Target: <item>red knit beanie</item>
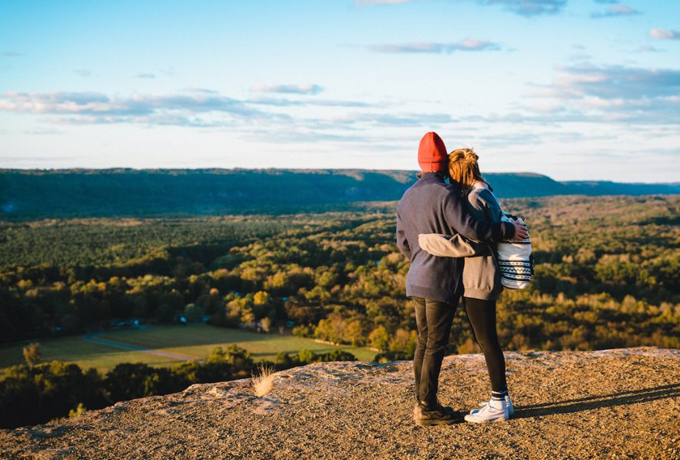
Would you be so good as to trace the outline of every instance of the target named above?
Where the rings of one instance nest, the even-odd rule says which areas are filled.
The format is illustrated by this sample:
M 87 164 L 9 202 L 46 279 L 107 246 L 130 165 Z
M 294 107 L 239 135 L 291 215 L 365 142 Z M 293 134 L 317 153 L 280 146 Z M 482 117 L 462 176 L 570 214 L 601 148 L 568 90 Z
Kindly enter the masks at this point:
M 434 132 L 428 132 L 423 137 L 420 142 L 418 154 L 418 162 L 420 167 L 423 172 L 436 172 L 446 170 L 448 166 L 448 157 L 446 148 L 442 139 Z

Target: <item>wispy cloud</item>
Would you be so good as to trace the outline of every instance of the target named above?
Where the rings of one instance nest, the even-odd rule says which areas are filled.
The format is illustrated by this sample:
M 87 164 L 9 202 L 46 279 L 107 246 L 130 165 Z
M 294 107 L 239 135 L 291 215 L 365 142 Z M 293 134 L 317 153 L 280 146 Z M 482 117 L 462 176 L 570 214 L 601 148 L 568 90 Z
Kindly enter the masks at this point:
M 582 66 L 561 67 L 552 84 L 535 90 L 530 96 L 552 100 L 554 104 L 543 104 L 547 106 L 561 107 L 562 116 L 575 120 L 590 121 L 636 121 L 647 124 L 680 123 L 680 70 L 610 66 L 581 65 Z M 542 111 L 534 108 L 537 113 Z
M 573 61 L 587 61 L 591 59 L 592 59 L 592 55 L 585 53 L 576 53 L 569 56 L 569 59 Z
M 266 126 L 272 129 L 297 130 L 315 130 L 331 135 L 343 135 L 360 130 L 369 130 L 373 127 L 406 127 L 433 126 L 456 122 L 448 113 L 395 112 L 394 107 L 357 101 L 327 100 L 292 101 L 285 99 L 243 100 L 234 99 L 209 90 L 187 90 L 177 94 L 133 94 L 127 97 L 113 97 L 98 92 L 65 92 L 31 93 L 7 92 L 0 94 L 0 112 L 26 113 L 40 116 L 39 120 L 55 125 L 126 124 L 153 126 L 215 127 L 238 127 L 246 133 L 256 129 L 260 131 Z M 298 110 L 306 106 L 339 109 L 318 113 Z M 295 107 L 295 116 L 284 112 L 287 107 Z M 351 109 L 350 113 L 343 113 L 342 109 Z
M 656 28 L 652 28 L 649 32 L 649 36 L 656 39 L 665 40 L 680 40 L 680 31 L 662 29 Z
M 361 125 L 365 127 L 376 126 L 407 127 L 430 126 L 438 126 L 443 124 L 452 123 L 456 121 L 450 114 L 442 113 L 396 113 L 392 114 L 372 112 L 357 112 L 346 114 L 319 118 L 314 120 L 309 120 L 314 127 L 331 128 L 345 128 L 356 125 Z
M 661 52 L 664 51 L 660 49 L 652 46 L 650 45 L 642 45 L 638 47 L 636 51 L 639 52 Z
M 224 96 L 201 93 L 187 94 L 134 94 L 129 97 L 110 97 L 103 93 L 83 92 L 65 92 L 31 93 L 7 92 L 0 95 L 0 111 L 29 113 L 39 115 L 52 115 L 45 120 L 57 124 L 129 123 L 138 124 L 179 125 L 194 126 L 215 124 L 199 117 L 201 115 L 221 114 L 220 123 L 227 125 L 244 118 L 253 119 L 275 117 L 248 106 L 241 101 Z M 223 115 L 229 116 L 226 120 Z
M 499 44 L 484 40 L 470 39 L 466 39 L 460 42 L 450 43 L 417 42 L 395 45 L 391 44 L 373 45 L 368 48 L 375 52 L 385 53 L 406 54 L 450 54 L 459 51 L 493 51 L 502 49 Z
M 87 69 L 77 69 L 79 70 L 74 70 L 74 73 L 82 77 L 88 78 L 87 77 L 93 76 L 93 72 L 91 70 Z
M 282 144 L 291 143 L 314 143 L 320 149 L 327 149 L 331 148 L 327 143 L 335 144 L 342 143 L 343 148 L 365 150 L 389 150 L 393 152 L 402 148 L 399 144 L 403 142 L 408 143 L 412 132 L 431 129 L 442 129 L 458 122 L 449 113 L 432 113 L 397 111 L 392 108 L 387 111 L 380 111 L 385 106 L 377 104 L 366 111 L 361 108 L 348 112 L 343 112 L 339 110 L 311 116 L 306 114 L 297 117 L 289 123 L 265 123 L 255 132 L 244 132 L 244 137 L 261 142 L 270 142 Z M 332 149 L 338 149 L 334 145 Z
M 152 79 L 156 78 L 156 75 L 152 73 L 151 73 L 142 72 L 137 74 L 137 78 L 146 79 Z
M 588 96 L 595 96 L 600 98 L 611 99 L 619 98 L 634 99 L 677 95 L 680 88 L 680 70 L 672 69 L 653 69 L 616 66 L 599 67 L 590 65 L 563 67 L 558 69 L 561 73 L 556 76 L 552 85 L 546 88 L 545 95 L 561 98 L 578 98 Z
M 314 84 L 264 84 L 260 85 L 255 85 L 250 88 L 251 92 L 260 93 L 271 93 L 290 94 L 313 95 L 318 94 L 324 90 L 321 86 Z
M 277 107 L 307 107 L 311 106 L 326 107 L 373 107 L 375 104 L 357 101 L 347 100 L 321 99 L 297 99 L 295 100 L 280 98 L 263 97 L 243 101 L 249 104 Z
M 23 56 L 21 55 L 23 54 L 12 51 L 5 51 L 1 53 L 0 56 L 5 57 L 16 57 Z
M 181 92 L 186 93 L 197 93 L 210 94 L 214 95 L 219 94 L 219 91 L 214 90 L 206 88 L 188 87 L 189 88 L 184 88 L 180 90 Z
M 614 4 L 602 12 L 595 12 L 591 14 L 591 18 L 604 18 L 624 16 L 640 15 L 642 13 L 637 10 L 622 4 Z
M 556 14 L 560 12 L 566 4 L 568 0 L 480 0 L 479 3 L 491 5 L 501 5 L 506 9 L 519 15 L 528 17 L 533 16 Z
M 556 14 L 560 12 L 566 4 L 568 0 L 470 0 L 481 5 L 496 5 L 501 6 L 505 9 L 516 14 L 527 17 L 545 15 Z M 400 4 L 415 2 L 424 0 L 355 0 L 355 6 L 383 5 Z

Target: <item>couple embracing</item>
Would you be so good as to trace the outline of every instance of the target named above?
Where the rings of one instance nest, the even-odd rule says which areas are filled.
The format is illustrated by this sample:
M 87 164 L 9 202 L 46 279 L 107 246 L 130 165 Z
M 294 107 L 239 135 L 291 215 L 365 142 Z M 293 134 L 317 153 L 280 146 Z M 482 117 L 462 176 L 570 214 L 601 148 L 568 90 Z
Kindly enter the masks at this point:
M 414 358 L 415 390 L 416 403 L 414 413 L 416 423 L 424 426 L 455 423 L 460 421 L 452 408 L 441 405 L 437 398 L 438 381 L 455 311 L 461 298 L 475 337 L 484 353 L 491 382 L 491 400 L 465 416 L 466 421 L 478 423 L 507 420 L 513 411 L 505 376 L 505 362 L 496 331 L 496 301 L 502 289 L 495 251 L 495 243 L 510 240 L 524 240 L 529 235 L 526 226 L 510 222 L 501 222 L 501 209 L 489 186 L 480 173 L 476 154 L 470 149 L 455 150 L 449 155 L 441 138 L 435 132 L 429 132 L 421 140 L 417 159 L 421 169 L 417 182 L 405 192 L 397 207 L 397 246 L 410 261 L 405 293 L 413 300 L 418 331 L 418 340 Z

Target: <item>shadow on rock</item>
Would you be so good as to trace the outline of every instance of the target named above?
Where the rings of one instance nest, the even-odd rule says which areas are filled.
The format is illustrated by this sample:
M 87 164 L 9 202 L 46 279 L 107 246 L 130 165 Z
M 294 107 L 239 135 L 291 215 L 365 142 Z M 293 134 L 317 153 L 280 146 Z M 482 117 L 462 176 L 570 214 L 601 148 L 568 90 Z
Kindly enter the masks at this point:
M 541 416 L 572 413 L 608 407 L 627 405 L 640 403 L 669 398 L 675 398 L 680 397 L 680 384 L 667 385 L 644 389 L 626 391 L 607 395 L 594 396 L 551 403 L 539 404 L 517 407 L 513 418 L 517 419 L 537 417 Z

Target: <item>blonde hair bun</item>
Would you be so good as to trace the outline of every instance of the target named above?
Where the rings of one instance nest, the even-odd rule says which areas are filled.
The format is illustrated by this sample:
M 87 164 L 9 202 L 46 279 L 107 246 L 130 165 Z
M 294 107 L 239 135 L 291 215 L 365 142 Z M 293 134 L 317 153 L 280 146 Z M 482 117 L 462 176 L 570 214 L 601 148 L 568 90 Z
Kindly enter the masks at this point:
M 463 148 L 452 151 L 449 155 L 449 177 L 461 187 L 461 190 L 465 192 L 471 188 L 476 181 L 481 181 L 486 182 L 480 173 L 478 162 L 479 157 L 472 148 Z
M 474 149 L 470 148 L 462 148 L 464 149 L 459 149 L 452 151 L 449 155 L 449 162 L 452 163 L 462 161 L 466 163 L 470 163 L 477 162 L 479 157 L 474 151 Z
M 479 157 L 478 156 L 473 150 L 474 149 L 465 149 L 465 161 L 468 162 L 477 162 Z

